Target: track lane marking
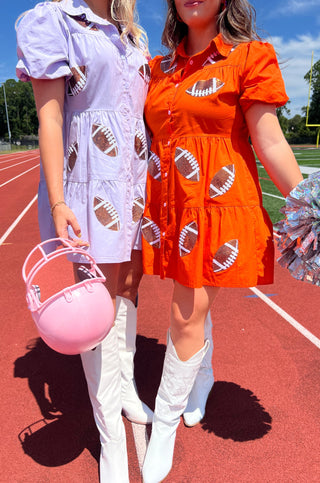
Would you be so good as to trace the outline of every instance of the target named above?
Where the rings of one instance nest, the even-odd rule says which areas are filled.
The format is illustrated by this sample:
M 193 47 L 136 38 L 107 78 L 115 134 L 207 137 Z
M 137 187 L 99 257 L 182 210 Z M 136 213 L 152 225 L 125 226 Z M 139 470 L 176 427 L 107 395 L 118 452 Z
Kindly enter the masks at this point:
M 31 168 L 23 172 L 15 177 L 11 179 L 10 179 L 2 184 L 1 183 L 0 188 L 15 180 L 20 177 L 26 174 L 32 170 L 40 166 L 40 163 Z
M 320 349 L 320 340 L 315 336 L 307 329 L 303 326 L 269 298 L 259 290 L 255 287 L 248 288 L 259 297 L 263 301 L 268 305 L 291 325 L 299 332 L 318 348 Z
M 4 167 L 5 168 L 0 168 L 0 171 L 3 171 L 14 167 L 31 161 L 39 158 L 39 156 L 35 156 L 26 160 L 24 160 L 12 165 Z
M 264 192 L 262 192 L 262 194 L 268 196 L 283 200 L 285 200 L 285 198 L 281 196 L 276 195 Z
M 142 471 L 143 464 L 147 448 L 147 446 L 149 439 L 147 433 L 147 426 L 145 425 L 135 423 L 131 422 L 135 444 L 135 447 L 140 471 Z
M 0 246 L 4 243 L 6 239 L 11 233 L 31 207 L 37 199 L 38 197 L 38 195 L 36 195 L 30 202 L 6 231 L 2 237 L 0 239 Z
M 25 154 L 24 153 L 20 153 L 6 156 L 0 154 L 0 164 L 4 164 L 9 162 L 24 158 L 29 159 L 27 158 L 31 155 L 36 155 L 40 157 L 40 154 L 38 153 L 33 152 L 29 152 Z

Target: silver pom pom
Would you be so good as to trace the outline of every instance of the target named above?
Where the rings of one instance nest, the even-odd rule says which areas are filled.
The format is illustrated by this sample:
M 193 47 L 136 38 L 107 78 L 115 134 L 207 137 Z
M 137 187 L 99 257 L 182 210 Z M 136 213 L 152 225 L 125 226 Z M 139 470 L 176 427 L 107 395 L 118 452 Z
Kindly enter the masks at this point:
M 280 210 L 286 217 L 274 225 L 277 232 L 277 242 L 281 255 L 278 260 L 280 265 L 288 269 L 294 278 L 308 282 L 320 286 L 320 171 L 317 171 L 301 182 L 290 192 L 286 199 L 286 206 Z

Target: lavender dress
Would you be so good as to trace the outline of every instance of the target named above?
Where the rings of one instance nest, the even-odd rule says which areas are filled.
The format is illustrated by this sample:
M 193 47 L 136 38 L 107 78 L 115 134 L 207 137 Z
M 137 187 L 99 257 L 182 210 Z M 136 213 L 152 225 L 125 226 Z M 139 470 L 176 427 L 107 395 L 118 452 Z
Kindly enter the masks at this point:
M 39 79 L 54 79 L 65 76 L 66 82 L 64 109 L 65 198 L 66 202 L 75 214 L 81 227 L 82 238 L 90 242 L 90 252 L 98 263 L 115 263 L 130 260 L 131 249 L 141 249 L 140 224 L 145 202 L 145 186 L 147 163 L 147 144 L 143 118 L 143 110 L 150 74 L 147 61 L 142 52 L 128 39 L 123 43 L 115 26 L 95 15 L 83 0 L 65 0 L 57 3 L 45 2 L 39 4 L 22 18 L 17 31 L 18 53 L 17 75 L 21 81 L 29 81 L 31 77 Z M 55 236 L 42 169 L 39 190 L 39 222 L 42 240 Z M 75 261 L 82 262 L 81 257 Z M 70 236 L 74 236 L 70 228 Z

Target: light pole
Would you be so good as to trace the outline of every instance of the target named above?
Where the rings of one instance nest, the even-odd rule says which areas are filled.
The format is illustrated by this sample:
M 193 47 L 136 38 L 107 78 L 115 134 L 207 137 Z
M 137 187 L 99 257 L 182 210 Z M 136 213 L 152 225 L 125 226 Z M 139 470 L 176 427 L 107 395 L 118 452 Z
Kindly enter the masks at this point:
M 7 124 L 9 140 L 10 146 L 11 144 L 11 135 L 9 119 L 8 112 L 6 96 L 5 85 L 3 82 L 2 85 L 4 93 L 4 98 L 6 114 Z

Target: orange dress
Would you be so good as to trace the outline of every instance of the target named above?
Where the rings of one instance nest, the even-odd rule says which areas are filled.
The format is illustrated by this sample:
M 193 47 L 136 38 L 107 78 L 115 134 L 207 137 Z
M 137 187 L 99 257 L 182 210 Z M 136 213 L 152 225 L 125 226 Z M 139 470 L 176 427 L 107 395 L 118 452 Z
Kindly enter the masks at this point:
M 205 50 L 189 58 L 184 49 L 184 41 L 180 44 L 174 58 L 157 56 L 151 62 L 151 80 L 145 108 L 145 118 L 152 142 L 148 166 L 147 199 L 142 226 L 144 274 L 158 274 L 162 278 L 169 277 L 188 287 L 216 286 L 231 287 L 245 287 L 272 283 L 274 258 L 272 224 L 262 205 L 262 196 L 256 164 L 244 115 L 247 109 L 255 102 L 269 103 L 278 106 L 285 104 L 288 99 L 274 50 L 270 44 L 257 41 L 242 43 L 234 47 L 224 42 L 219 34 Z

